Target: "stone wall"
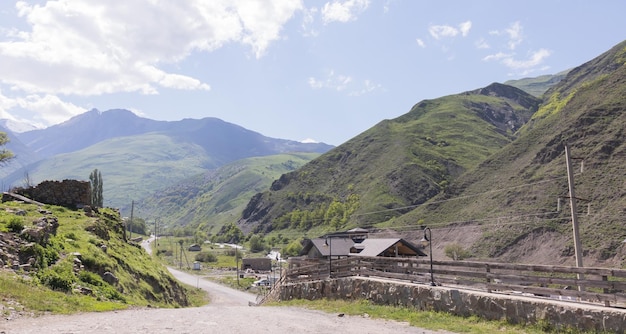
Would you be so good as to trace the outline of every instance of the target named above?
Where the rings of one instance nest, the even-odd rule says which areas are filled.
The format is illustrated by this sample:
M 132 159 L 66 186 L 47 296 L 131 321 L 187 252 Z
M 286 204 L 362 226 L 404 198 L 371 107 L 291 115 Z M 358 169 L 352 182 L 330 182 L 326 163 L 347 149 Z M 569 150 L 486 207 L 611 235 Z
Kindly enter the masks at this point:
M 418 310 L 432 310 L 462 316 L 475 315 L 490 320 L 503 320 L 515 324 L 527 324 L 542 323 L 556 329 L 570 327 L 590 331 L 603 331 L 624 333 L 626 321 L 626 311 L 621 309 L 576 303 L 571 303 L 554 300 L 495 294 L 437 286 L 433 287 L 426 285 L 385 281 L 371 278 L 354 277 L 339 279 L 287 284 L 280 287 L 279 300 L 302 299 L 312 300 L 325 298 L 332 299 L 346 299 L 350 300 L 365 299 L 377 304 L 398 306 L 413 307 Z
M 90 184 L 88 181 L 64 180 L 62 181 L 44 181 L 36 186 L 28 188 L 19 188 L 13 189 L 13 192 L 22 195 L 38 202 L 49 204 L 62 206 L 70 208 L 79 208 L 85 205 L 91 205 Z

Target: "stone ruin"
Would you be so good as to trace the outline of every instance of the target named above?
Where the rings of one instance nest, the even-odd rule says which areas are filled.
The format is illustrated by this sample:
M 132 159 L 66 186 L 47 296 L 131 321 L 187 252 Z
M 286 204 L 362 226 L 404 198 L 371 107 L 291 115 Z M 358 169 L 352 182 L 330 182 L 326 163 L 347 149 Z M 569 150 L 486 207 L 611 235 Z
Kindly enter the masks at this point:
M 86 181 L 70 180 L 66 180 L 60 181 L 44 181 L 36 186 L 27 188 L 14 188 L 11 192 L 28 198 L 29 199 L 46 204 L 62 206 L 74 209 L 83 207 L 87 205 L 91 205 L 91 189 L 90 182 Z M 2 201 L 5 201 L 4 196 Z

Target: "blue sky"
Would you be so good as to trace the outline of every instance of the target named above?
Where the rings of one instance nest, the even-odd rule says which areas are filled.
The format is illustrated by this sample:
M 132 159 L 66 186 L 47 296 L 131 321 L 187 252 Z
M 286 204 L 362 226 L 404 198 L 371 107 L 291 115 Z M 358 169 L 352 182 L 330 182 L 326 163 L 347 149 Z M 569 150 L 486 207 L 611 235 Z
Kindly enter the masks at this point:
M 339 145 L 383 120 L 399 117 L 420 101 L 480 88 L 491 83 L 555 73 L 583 64 L 626 39 L 626 1 L 479 1 L 355 0 L 340 1 L 264 0 L 142 0 L 124 1 L 60 0 L 56 1 L 1 1 L 0 6 L 0 118 L 46 126 L 61 122 L 93 108 L 101 110 L 126 108 L 144 117 L 159 120 L 216 117 L 271 137 L 298 140 L 312 140 Z

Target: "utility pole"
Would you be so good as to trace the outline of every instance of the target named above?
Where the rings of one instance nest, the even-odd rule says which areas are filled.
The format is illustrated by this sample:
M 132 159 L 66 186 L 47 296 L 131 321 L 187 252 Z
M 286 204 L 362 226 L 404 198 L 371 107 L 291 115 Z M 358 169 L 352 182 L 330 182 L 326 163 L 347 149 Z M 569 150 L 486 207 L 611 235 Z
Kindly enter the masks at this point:
M 155 217 L 154 228 L 155 242 L 155 246 L 157 249 L 157 255 L 158 253 L 158 221 Z
M 238 248 L 236 244 L 235 243 L 235 248 L 236 266 L 236 275 L 237 283 L 238 287 L 240 284 L 239 277 L 240 279 L 239 268 L 238 261 L 239 263 L 238 252 Z
M 570 205 L 571 211 L 573 234 L 575 251 L 576 263 L 577 267 L 583 267 L 582 250 L 582 246 L 579 234 L 576 200 L 574 188 L 574 177 L 571 164 L 571 159 L 568 145 L 566 143 L 564 144 L 565 150 L 569 190 Z M 577 274 L 578 279 L 583 279 L 583 275 Z M 579 286 L 579 291 L 583 287 Z
M 131 201 L 131 210 L 130 223 L 129 230 L 130 234 L 130 238 L 128 239 L 132 239 L 132 231 L 133 217 L 134 205 L 134 201 L 135 200 Z

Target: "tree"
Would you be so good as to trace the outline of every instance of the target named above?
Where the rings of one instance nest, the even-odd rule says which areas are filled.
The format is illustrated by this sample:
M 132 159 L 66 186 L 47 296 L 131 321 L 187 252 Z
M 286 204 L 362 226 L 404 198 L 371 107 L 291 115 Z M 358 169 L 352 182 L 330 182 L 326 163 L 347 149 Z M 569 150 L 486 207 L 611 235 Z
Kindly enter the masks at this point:
M 99 207 L 103 207 L 103 185 L 101 173 L 96 168 L 92 172 L 89 177 L 91 186 L 91 202 L 92 206 Z
M 256 234 L 255 234 L 250 237 L 249 241 L 249 245 L 250 251 L 254 253 L 263 251 L 265 247 L 265 244 L 263 239 L 260 235 Z
M 134 217 L 131 221 L 129 218 L 126 225 L 126 229 L 131 232 L 146 235 L 147 226 L 145 220 L 141 218 Z
M 14 157 L 13 153 L 9 150 L 5 148 L 1 148 L 0 151 L 0 165 L 2 165 L 7 164 L 10 160 L 14 158 Z M 0 147 L 4 147 L 10 140 L 8 136 L 5 132 L 0 132 Z

